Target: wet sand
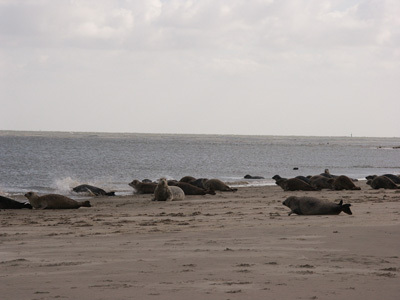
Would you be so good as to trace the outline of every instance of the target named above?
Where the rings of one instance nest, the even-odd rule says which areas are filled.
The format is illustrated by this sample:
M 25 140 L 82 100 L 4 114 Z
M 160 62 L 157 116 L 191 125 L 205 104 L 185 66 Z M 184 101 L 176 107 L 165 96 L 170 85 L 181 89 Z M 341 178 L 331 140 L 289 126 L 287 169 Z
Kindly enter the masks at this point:
M 151 195 L 140 195 L 91 198 L 92 207 L 73 210 L 0 210 L 0 299 L 252 299 L 399 299 L 400 292 L 400 190 L 373 190 L 363 182 L 357 182 L 362 191 L 284 192 L 279 186 L 242 187 L 236 192 L 219 192 L 214 196 L 187 196 L 184 201 L 162 202 L 150 202 Z M 281 204 L 289 195 L 305 195 L 352 204 L 353 215 L 319 216 L 288 216 L 289 209 Z

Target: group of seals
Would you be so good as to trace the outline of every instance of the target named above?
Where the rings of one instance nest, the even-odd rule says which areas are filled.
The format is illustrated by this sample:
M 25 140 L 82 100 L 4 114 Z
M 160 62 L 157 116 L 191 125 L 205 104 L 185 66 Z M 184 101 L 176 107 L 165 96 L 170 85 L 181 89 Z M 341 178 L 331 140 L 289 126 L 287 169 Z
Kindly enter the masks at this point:
M 299 215 L 336 215 L 343 211 L 347 214 L 352 215 L 350 208 L 351 204 L 344 204 L 341 200 L 339 204 L 319 199 L 312 197 L 303 197 L 291 196 L 284 200 L 282 204 L 286 206 L 292 210 L 288 213 L 289 217 L 292 213 Z
M 166 181 L 168 186 L 175 186 L 179 187 L 183 190 L 186 195 L 207 195 L 205 194 L 216 195 L 215 191 L 237 191 L 237 189 L 230 187 L 219 179 L 211 179 L 201 178 L 197 179 L 191 176 L 185 176 L 178 181 L 174 180 L 170 180 Z M 140 194 L 154 194 L 158 183 L 154 182 L 145 182 L 134 179 L 129 185 L 134 189 L 135 193 Z
M 90 201 L 77 201 L 62 195 L 56 194 L 50 194 L 39 196 L 34 192 L 29 192 L 24 195 L 29 201 L 32 207 L 36 209 L 76 209 L 80 207 L 91 207 Z
M 278 175 L 273 176 L 272 179 L 274 179 L 276 184 L 280 186 L 283 190 L 288 191 L 318 191 L 322 189 L 343 190 L 359 190 L 362 188 L 355 186 L 354 182 L 356 179 L 352 179 L 344 175 L 339 176 L 330 174 L 328 169 L 325 169 L 325 172 L 318 175 L 311 176 L 297 176 L 294 178 L 283 178 Z

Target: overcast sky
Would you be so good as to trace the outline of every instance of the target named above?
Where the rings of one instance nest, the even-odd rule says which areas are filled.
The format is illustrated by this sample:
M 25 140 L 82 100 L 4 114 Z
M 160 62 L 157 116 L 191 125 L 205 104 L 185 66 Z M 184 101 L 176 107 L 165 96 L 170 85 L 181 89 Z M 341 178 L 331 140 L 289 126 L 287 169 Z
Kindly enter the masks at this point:
M 194 133 L 272 135 L 367 136 L 400 137 L 400 0 L 228 0 L 128 0 L 124 1 L 32 0 L 0 0 L 0 130 L 30 130 L 164 133 Z

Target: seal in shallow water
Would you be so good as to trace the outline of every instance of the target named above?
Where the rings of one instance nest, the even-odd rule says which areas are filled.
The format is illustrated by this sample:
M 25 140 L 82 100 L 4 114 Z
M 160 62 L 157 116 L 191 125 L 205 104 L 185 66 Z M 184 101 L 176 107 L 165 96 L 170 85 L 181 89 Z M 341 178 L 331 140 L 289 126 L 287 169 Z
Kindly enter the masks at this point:
M 84 201 L 82 202 L 74 200 L 62 195 L 54 194 L 50 194 L 39 196 L 33 192 L 29 192 L 25 194 L 33 208 L 38 209 L 76 209 L 82 206 L 85 207 L 91 207 L 91 206 L 89 201 Z
M 32 209 L 32 207 L 30 203 L 26 202 L 23 203 L 3 196 L 0 196 L 0 209 L 20 209 L 25 208 Z
M 179 200 L 183 200 L 185 197 L 184 191 L 180 188 L 177 186 L 168 186 L 168 184 L 166 178 L 161 178 L 158 183 L 156 188 L 154 192 L 154 196 L 153 201 L 166 201 Z
M 115 192 L 107 192 L 104 190 L 100 188 L 91 185 L 85 184 L 83 184 L 73 188 L 73 191 L 79 193 L 87 193 L 85 192 L 92 194 L 96 196 L 115 196 Z
M 350 208 L 351 204 L 344 204 L 341 200 L 339 204 L 316 198 L 312 197 L 303 197 L 291 196 L 284 200 L 282 204 L 286 206 L 292 210 L 287 215 L 294 213 L 298 215 L 336 215 L 343 211 L 347 214 L 352 215 Z

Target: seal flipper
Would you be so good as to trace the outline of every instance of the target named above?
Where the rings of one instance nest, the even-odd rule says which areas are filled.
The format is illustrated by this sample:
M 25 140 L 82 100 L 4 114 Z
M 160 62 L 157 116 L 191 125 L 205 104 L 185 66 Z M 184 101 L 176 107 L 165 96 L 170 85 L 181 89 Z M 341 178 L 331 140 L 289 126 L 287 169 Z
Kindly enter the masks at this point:
M 350 209 L 351 204 L 343 204 L 345 205 L 341 205 L 341 208 L 343 212 L 347 214 L 352 215 L 352 213 Z

